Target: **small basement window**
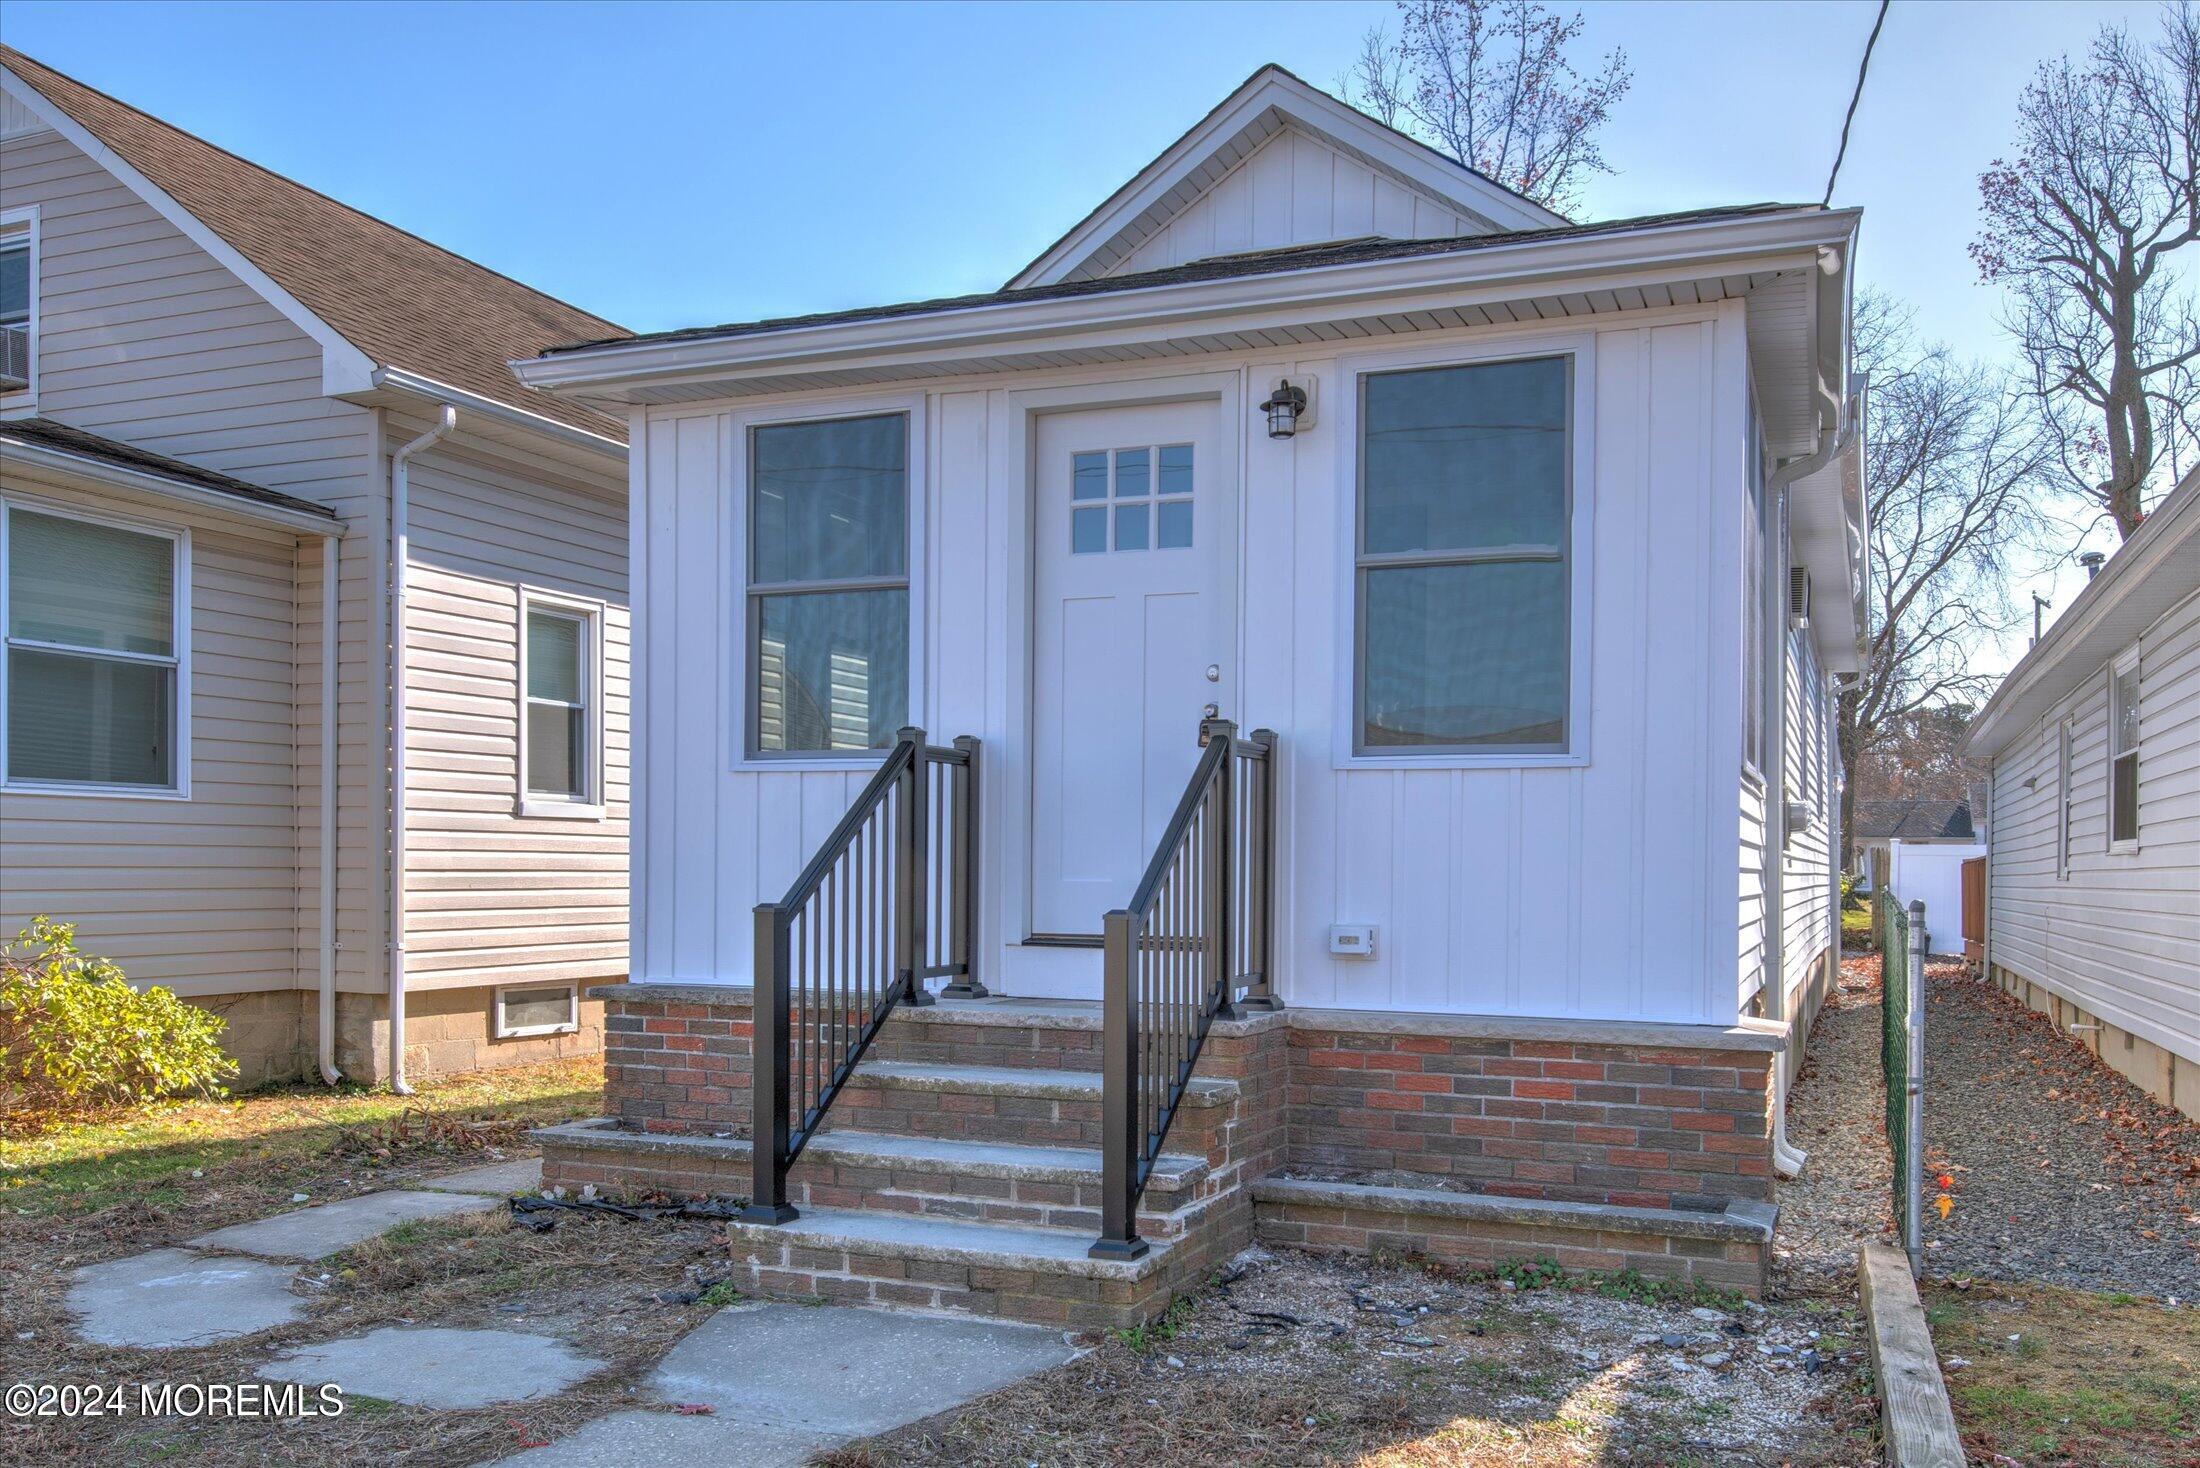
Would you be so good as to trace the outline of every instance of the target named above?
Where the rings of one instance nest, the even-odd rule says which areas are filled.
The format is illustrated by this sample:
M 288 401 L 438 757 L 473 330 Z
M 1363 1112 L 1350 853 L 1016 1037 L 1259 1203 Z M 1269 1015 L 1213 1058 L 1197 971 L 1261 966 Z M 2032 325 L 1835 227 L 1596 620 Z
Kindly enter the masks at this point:
M 499 988 L 496 993 L 495 1037 L 500 1039 L 572 1032 L 578 1029 L 578 1003 L 577 984 Z

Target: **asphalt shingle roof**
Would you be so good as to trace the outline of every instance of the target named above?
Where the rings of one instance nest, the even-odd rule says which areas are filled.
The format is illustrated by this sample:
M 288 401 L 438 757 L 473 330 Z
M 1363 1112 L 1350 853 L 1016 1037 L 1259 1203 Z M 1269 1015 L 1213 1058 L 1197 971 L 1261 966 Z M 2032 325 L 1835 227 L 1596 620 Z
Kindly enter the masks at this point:
M 1570 239 L 1662 226 L 1731 219 L 1819 206 L 1776 203 L 1760 203 L 1667 213 L 1539 230 L 1412 240 L 1370 237 L 1214 257 L 1145 272 L 856 309 L 579 341 L 545 350 L 544 356 L 610 345 L 748 336 L 808 327 L 915 316 L 1010 303 L 1089 296 L 1196 282 L 1286 273 L 1328 266 L 1461 253 L 1543 241 Z
M 1931 839 L 1970 840 L 1976 837 L 1968 802 L 1958 800 L 1917 798 L 1890 800 L 1858 800 L 1855 805 L 1852 836 L 1856 839 L 1926 840 Z
M 264 505 L 316 515 L 336 522 L 339 517 L 327 506 L 276 491 L 38 416 L 0 421 L 0 445 L 11 442 L 56 450 Z
M 84 85 L 4 45 L 0 62 L 139 172 L 378 365 L 402 369 L 559 422 L 624 440 L 623 421 L 521 386 L 506 363 L 572 340 L 616 338 L 624 328 L 540 292 L 272 172 Z

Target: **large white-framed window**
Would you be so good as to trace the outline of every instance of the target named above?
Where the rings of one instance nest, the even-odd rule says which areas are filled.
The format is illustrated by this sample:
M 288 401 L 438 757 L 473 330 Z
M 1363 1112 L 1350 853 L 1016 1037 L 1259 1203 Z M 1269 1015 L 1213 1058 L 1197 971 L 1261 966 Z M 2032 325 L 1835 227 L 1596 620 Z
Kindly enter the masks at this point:
M 2111 852 L 2129 852 L 2138 850 L 2140 817 L 2139 804 L 2140 714 L 2140 662 L 2135 652 L 2116 662 L 2110 669 L 2108 709 L 2108 842 Z
M 1343 717 L 1336 755 L 1340 767 L 1508 767 L 1586 764 L 1588 755 L 1588 577 L 1576 574 L 1576 551 L 1589 545 L 1587 436 L 1592 339 L 1580 335 L 1474 347 L 1428 348 L 1353 361 L 1343 425 L 1351 596 L 1341 661 Z
M 603 603 L 522 587 L 519 599 L 519 814 L 526 817 L 601 819 L 603 815 Z
M 94 516 L 40 501 L 0 500 L 0 747 L 0 786 L 13 791 L 146 798 L 189 798 L 189 534 L 183 529 L 115 517 Z
M 2058 722 L 2056 748 L 2056 870 L 2061 879 L 2068 880 L 2071 870 L 2074 772 L 2073 767 L 2074 730 L 2072 720 L 2066 716 Z
M 38 216 L 35 208 L 0 209 L 0 407 L 21 412 L 35 402 L 38 358 L 38 266 L 39 244 Z
M 808 405 L 797 412 L 736 418 L 737 539 L 733 563 L 741 568 L 739 764 L 760 767 L 838 766 L 877 758 L 918 709 L 919 545 L 921 541 L 922 399 L 875 400 Z

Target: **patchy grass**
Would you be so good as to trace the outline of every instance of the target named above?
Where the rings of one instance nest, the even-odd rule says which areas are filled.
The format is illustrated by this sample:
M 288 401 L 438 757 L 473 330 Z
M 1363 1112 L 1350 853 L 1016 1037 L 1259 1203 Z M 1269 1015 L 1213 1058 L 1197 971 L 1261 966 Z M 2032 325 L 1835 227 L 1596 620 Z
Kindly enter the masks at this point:
M 81 1217 L 126 1204 L 168 1212 L 248 1193 L 272 1206 L 303 1190 L 320 1198 L 336 1176 L 373 1180 L 450 1146 L 388 1144 L 387 1130 L 411 1109 L 433 1118 L 494 1118 L 515 1142 L 526 1127 L 593 1114 L 602 1106 L 601 1059 L 586 1058 L 476 1073 L 421 1086 L 412 1098 L 358 1086 L 269 1088 L 221 1100 L 181 1101 L 60 1127 L 34 1138 L 0 1142 L 0 1212 L 22 1217 Z
M 1607 1294 L 1597 1280 L 1522 1266 L 1536 1286 L 1398 1260 L 1361 1262 L 1284 1252 L 1230 1272 L 1141 1333 L 1115 1333 L 1079 1360 L 927 1421 L 822 1455 L 825 1468 L 971 1464 L 983 1468 L 1233 1464 L 1233 1468 L 1346 1463 L 1382 1468 L 1499 1463 L 1537 1468 L 1608 1463 L 1849 1465 L 1873 1461 L 1872 1410 L 1855 1349 L 1809 1361 L 1810 1331 L 1853 1338 L 1854 1322 L 1844 1309 L 1739 1306 L 1707 1322 L 1680 1301 L 1626 1282 Z
M 2054 1287 L 1974 1283 L 1966 1290 L 1940 1281 L 1926 1287 L 1928 1315 L 1940 1359 L 1965 1358 L 1969 1365 L 1945 1372 L 1959 1427 L 1974 1461 L 2016 1460 L 2025 1464 L 2099 1465 L 2103 1468 L 2200 1463 L 2200 1311 L 2172 1309 L 2126 1294 L 2105 1295 Z

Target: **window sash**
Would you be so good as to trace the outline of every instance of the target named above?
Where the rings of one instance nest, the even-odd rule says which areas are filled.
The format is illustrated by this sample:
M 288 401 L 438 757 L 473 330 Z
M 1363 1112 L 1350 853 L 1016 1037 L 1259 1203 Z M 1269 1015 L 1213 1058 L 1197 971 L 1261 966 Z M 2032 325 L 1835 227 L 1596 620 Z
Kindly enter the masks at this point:
M 902 593 L 901 661 L 880 680 L 901 690 L 902 708 L 887 721 L 894 729 L 908 723 L 911 688 L 907 658 L 915 635 L 909 539 L 916 521 L 912 497 L 915 425 L 911 412 L 898 408 L 885 412 L 855 412 L 814 419 L 752 423 L 745 432 L 746 469 L 743 520 L 746 536 L 743 652 L 746 660 L 744 757 L 753 760 L 857 760 L 874 757 L 883 746 L 873 734 L 862 746 L 833 742 L 832 732 L 839 724 L 828 675 L 828 695 L 819 722 L 827 731 L 827 743 L 788 746 L 794 720 L 785 706 L 791 660 L 783 651 L 776 666 L 780 745 L 767 745 L 765 738 L 767 679 L 774 671 L 766 667 L 765 636 L 768 605 L 803 598 L 866 593 Z M 757 570 L 759 541 L 756 443 L 760 432 L 888 418 L 902 418 L 901 511 L 898 522 L 903 538 L 899 571 L 824 577 L 761 578 Z
M 120 522 L 38 505 L 0 502 L 0 786 L 61 792 L 174 795 L 185 794 L 187 720 L 185 658 L 188 635 L 188 566 L 183 551 L 184 535 L 154 526 Z M 164 653 L 105 647 L 15 634 L 14 599 L 19 590 L 7 575 L 12 535 L 22 514 L 164 542 L 169 558 L 166 632 L 169 650 Z M 166 768 L 165 778 L 155 782 L 17 774 L 18 741 L 8 738 L 15 711 L 11 681 L 17 651 L 49 658 L 165 670 L 161 746 Z M 111 768 L 116 763 L 112 750 L 97 752 L 97 761 Z
M 1358 382 L 1359 421 L 1356 426 L 1354 504 L 1353 704 L 1351 746 L 1356 757 L 1553 755 L 1570 753 L 1575 743 L 1572 538 L 1574 533 L 1576 424 L 1575 405 L 1577 361 L 1572 353 L 1546 353 L 1517 358 L 1496 358 L 1393 369 L 1361 375 Z M 1563 364 L 1559 502 L 1556 520 L 1561 532 L 1559 541 L 1440 548 L 1369 550 L 1368 435 L 1368 391 L 1380 379 L 1480 367 L 1501 368 L 1526 362 L 1555 360 Z M 1368 584 L 1371 573 L 1396 568 L 1431 568 L 1556 563 L 1562 573 L 1557 595 L 1559 623 L 1553 641 L 1561 660 L 1559 737 L 1551 742 L 1374 743 L 1367 739 L 1369 660 Z
M 2071 867 L 2074 775 L 2073 766 L 2073 730 L 2070 721 L 2066 719 L 2058 725 L 2057 812 L 2057 869 L 2059 874 L 2067 878 Z
M 35 266 L 28 230 L 21 230 L 0 239 L 0 272 L 12 268 L 15 260 L 20 258 L 24 274 L 24 291 L 21 306 L 10 308 L 0 297 L 0 326 L 23 326 L 30 322 Z
M 2137 769 L 2140 747 L 2139 710 L 2140 694 L 2139 667 L 2135 662 L 2123 670 L 2111 670 L 2108 721 L 2109 778 L 2107 792 L 2109 839 L 2113 846 L 2136 842 L 2138 834 L 2138 810 Z
M 522 691 L 519 738 L 526 755 L 522 794 L 525 800 L 563 801 L 578 806 L 594 805 L 600 728 L 596 717 L 597 619 L 595 613 L 535 602 L 526 606 L 520 630 L 527 661 Z M 566 622 L 574 627 L 572 679 L 576 697 L 569 700 L 535 693 L 534 626 L 538 620 Z M 532 716 L 537 709 L 566 714 L 558 731 L 565 744 L 554 763 L 537 757 L 537 722 Z M 564 784 L 548 782 L 544 771 L 563 765 L 568 777 Z

